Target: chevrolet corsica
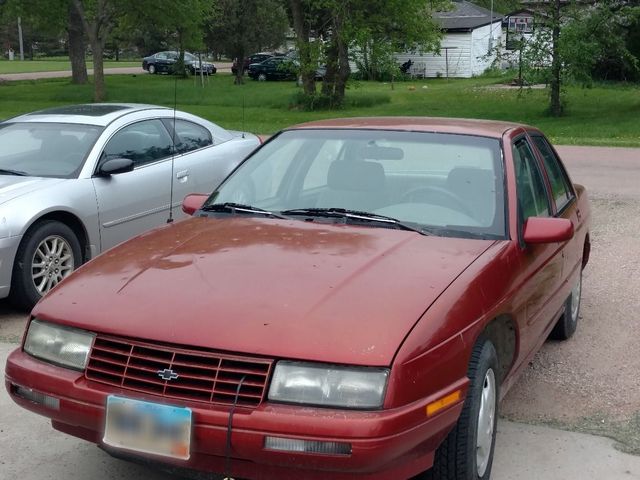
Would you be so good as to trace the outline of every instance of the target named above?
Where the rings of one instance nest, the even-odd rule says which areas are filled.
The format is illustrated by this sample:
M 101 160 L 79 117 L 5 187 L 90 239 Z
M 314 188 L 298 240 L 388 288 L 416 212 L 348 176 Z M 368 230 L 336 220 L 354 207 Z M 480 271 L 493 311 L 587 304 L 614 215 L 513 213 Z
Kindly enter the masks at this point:
M 94 104 L 62 107 L 27 114 L 0 123 L 0 298 L 9 296 L 17 306 L 29 309 L 50 289 L 85 261 L 127 239 L 167 221 L 171 191 L 180 199 L 192 191 L 212 191 L 260 142 L 256 136 L 226 130 L 206 120 L 187 113 L 150 105 L 120 104 Z M 182 215 L 179 202 L 171 207 L 176 216 Z
M 572 183 L 555 150 L 539 130 L 522 125 L 484 121 L 417 118 L 371 118 L 322 121 L 289 128 L 276 135 L 242 163 L 213 194 L 186 196 L 182 208 L 193 217 L 134 238 L 96 258 L 54 288 L 34 309 L 21 346 L 9 356 L 6 368 L 6 387 L 17 404 L 52 419 L 53 428 L 95 443 L 117 457 L 249 479 L 394 479 L 414 477 L 434 479 L 488 479 L 491 474 L 499 401 L 548 336 L 567 340 L 575 331 L 579 316 L 582 270 L 588 262 L 590 209 L 584 187 Z

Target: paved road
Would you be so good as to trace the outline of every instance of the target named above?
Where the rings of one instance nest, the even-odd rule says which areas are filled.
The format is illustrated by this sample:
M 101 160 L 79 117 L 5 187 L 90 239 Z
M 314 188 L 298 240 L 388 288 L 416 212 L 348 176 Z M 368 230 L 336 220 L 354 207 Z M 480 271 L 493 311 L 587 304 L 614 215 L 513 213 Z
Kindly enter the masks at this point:
M 38 79 L 55 78 L 63 78 L 71 76 L 71 71 L 67 70 L 65 71 L 36 72 L 5 74 L 0 74 L 0 81 L 34 80 Z M 148 73 L 140 67 L 116 67 L 112 68 L 105 68 L 104 71 L 106 75 L 119 74 L 143 74 Z M 216 63 L 217 70 L 221 73 L 229 73 L 231 68 L 231 63 L 225 63 Z M 87 73 L 93 76 L 93 69 L 88 69 Z
M 500 421 L 493 480 L 564 480 L 569 479 L 640 480 L 640 458 L 623 454 L 614 449 L 609 439 L 504 421 Z M 170 478 L 165 475 L 113 459 L 94 446 L 53 431 L 46 419 L 22 410 L 13 404 L 0 386 L 0 479 L 20 477 L 25 480 L 48 478 L 59 479 L 74 476 L 99 480 L 109 478 L 164 480 Z M 572 147 L 559 147 L 560 151 L 574 180 L 585 184 L 594 195 L 596 213 L 603 212 L 602 197 L 627 198 L 636 209 L 640 208 L 640 149 Z M 585 355 L 584 348 L 574 356 L 566 354 L 581 347 L 580 338 L 566 344 L 546 345 L 531 369 L 534 374 L 523 377 L 503 404 L 504 411 L 523 405 L 530 411 L 553 411 L 555 404 L 567 400 L 558 396 L 551 405 L 540 393 L 545 385 L 557 383 L 564 393 L 576 386 L 561 376 L 562 372 L 548 371 L 547 358 L 556 355 L 564 359 L 564 365 L 573 368 L 589 368 L 589 362 L 612 363 L 618 369 L 637 361 L 636 349 L 628 350 L 632 357 L 625 364 L 616 356 L 626 354 L 614 343 L 608 346 L 608 355 L 594 354 Z M 607 277 L 621 276 L 628 259 L 621 256 L 613 256 L 605 261 L 610 267 L 596 263 L 589 272 L 592 290 L 585 290 L 584 327 L 600 325 L 605 329 L 612 316 L 595 315 L 594 301 L 625 300 L 623 288 L 608 288 Z M 7 344 L 19 340 L 27 316 L 13 310 L 4 302 L 0 301 L 0 366 L 13 346 Z M 628 377 L 630 384 L 615 391 L 632 407 L 640 405 L 636 375 Z M 600 216 L 598 220 L 601 236 L 613 231 L 610 238 L 616 238 L 617 229 L 627 220 Z M 582 381 L 589 397 L 597 397 L 594 392 L 605 392 L 605 386 L 594 388 L 588 375 L 571 381 Z M 629 274 L 622 281 L 632 289 L 637 276 Z M 574 410 L 582 408 L 579 398 L 571 401 Z

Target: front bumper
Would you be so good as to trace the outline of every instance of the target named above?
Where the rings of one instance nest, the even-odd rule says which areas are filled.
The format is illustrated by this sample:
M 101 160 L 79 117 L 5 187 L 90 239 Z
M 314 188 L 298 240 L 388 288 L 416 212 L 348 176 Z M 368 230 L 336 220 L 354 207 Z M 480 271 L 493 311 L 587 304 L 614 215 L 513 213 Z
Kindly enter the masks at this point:
M 12 274 L 15 256 L 21 240 L 23 236 L 14 236 L 0 239 L 0 298 L 4 298 L 8 296 L 10 291 Z
M 233 417 L 231 468 L 234 477 L 252 479 L 360 479 L 392 479 L 409 478 L 431 467 L 435 450 L 458 418 L 462 407 L 460 403 L 429 419 L 425 415 L 426 399 L 401 408 L 370 412 L 325 409 L 276 404 L 265 402 L 256 409 L 237 408 Z M 222 473 L 225 466 L 225 451 L 230 407 L 192 402 L 173 402 L 193 410 L 193 428 L 190 460 L 182 461 L 113 449 L 102 444 L 106 397 L 110 394 L 164 403 L 166 399 L 115 388 L 86 380 L 82 373 L 43 363 L 18 349 L 8 357 L 6 369 L 6 387 L 14 401 L 25 408 L 51 418 L 53 428 L 95 443 L 117 456 L 195 470 Z M 333 455 L 275 451 L 263 448 L 267 435 L 304 440 L 344 442 L 352 445 L 351 455 Z M 29 388 L 59 400 L 59 408 L 49 408 L 17 395 L 17 386 Z

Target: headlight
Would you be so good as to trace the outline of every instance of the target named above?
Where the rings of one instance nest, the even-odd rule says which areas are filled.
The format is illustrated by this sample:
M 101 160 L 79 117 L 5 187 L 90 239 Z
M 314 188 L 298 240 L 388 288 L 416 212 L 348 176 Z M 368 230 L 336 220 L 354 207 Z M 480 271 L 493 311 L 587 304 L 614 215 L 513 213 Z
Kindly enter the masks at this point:
M 24 350 L 31 355 L 40 359 L 69 368 L 80 370 L 84 370 L 87 362 L 90 349 L 95 335 L 86 331 L 53 325 L 34 319 L 30 324 L 24 346 Z
M 389 369 L 376 368 L 345 367 L 321 364 L 280 361 L 276 365 L 268 396 L 270 400 L 320 406 L 362 409 L 374 409 L 382 407 Z

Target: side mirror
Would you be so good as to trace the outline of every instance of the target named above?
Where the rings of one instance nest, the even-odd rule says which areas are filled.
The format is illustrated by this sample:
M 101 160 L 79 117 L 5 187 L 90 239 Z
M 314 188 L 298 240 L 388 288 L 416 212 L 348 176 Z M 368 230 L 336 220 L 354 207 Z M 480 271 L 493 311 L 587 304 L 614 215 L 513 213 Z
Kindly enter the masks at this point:
M 197 194 L 190 194 L 185 197 L 182 204 L 182 211 L 188 215 L 192 215 L 203 206 L 204 202 L 208 199 L 209 195 L 195 193 Z
M 101 164 L 97 172 L 98 175 L 103 176 L 109 176 L 117 174 L 129 172 L 134 169 L 134 164 L 133 160 L 125 158 L 113 158 L 107 160 Z
M 524 242 L 528 244 L 540 244 L 562 242 L 570 240 L 574 234 L 574 229 L 573 224 L 570 220 L 562 218 L 542 217 L 529 217 L 524 224 L 523 237 Z

